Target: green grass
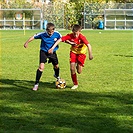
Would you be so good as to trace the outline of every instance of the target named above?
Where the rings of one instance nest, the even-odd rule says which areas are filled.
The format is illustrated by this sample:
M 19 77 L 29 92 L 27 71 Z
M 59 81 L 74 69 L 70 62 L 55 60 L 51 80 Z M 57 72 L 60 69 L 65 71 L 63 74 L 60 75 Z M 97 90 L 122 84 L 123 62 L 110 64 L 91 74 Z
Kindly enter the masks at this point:
M 67 88 L 63 90 L 55 89 L 55 80 L 53 76 L 53 69 L 51 64 L 46 64 L 37 93 L 31 90 L 34 84 L 36 70 L 38 66 L 39 49 L 40 45 L 39 46 L 40 41 L 36 40 L 30 43 L 28 49 L 23 48 L 24 42 L 31 36 L 39 31 L 31 30 L 27 31 L 25 36 L 22 31 L 15 31 L 1 30 L 0 33 L 1 50 L 0 61 L 0 86 L 1 90 L 0 97 L 0 132 L 3 133 L 76 133 L 129 133 L 133 132 L 132 107 L 132 65 L 133 58 L 132 51 L 132 38 L 133 36 L 132 31 L 113 31 L 86 30 L 82 31 L 87 37 L 92 46 L 94 59 L 90 61 L 87 54 L 87 59 L 82 74 L 78 75 L 79 87 L 77 90 L 71 90 L 72 82 L 70 77 L 69 64 L 69 50 L 70 46 L 60 42 L 60 48 L 57 53 L 59 58 L 60 72 L 61 77 L 65 79 L 67 84 Z M 59 31 L 63 35 L 71 31 Z

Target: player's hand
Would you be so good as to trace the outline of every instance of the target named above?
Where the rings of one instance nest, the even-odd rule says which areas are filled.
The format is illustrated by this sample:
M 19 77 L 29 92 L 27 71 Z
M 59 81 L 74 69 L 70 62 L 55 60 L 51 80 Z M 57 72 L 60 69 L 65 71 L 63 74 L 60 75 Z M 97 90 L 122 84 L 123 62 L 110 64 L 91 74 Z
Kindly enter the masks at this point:
M 93 58 L 93 56 L 91 55 L 89 55 L 89 59 L 92 60 Z
M 24 46 L 26 49 L 28 47 L 28 43 L 25 43 Z
M 53 49 L 52 48 L 48 50 L 48 53 L 53 54 Z

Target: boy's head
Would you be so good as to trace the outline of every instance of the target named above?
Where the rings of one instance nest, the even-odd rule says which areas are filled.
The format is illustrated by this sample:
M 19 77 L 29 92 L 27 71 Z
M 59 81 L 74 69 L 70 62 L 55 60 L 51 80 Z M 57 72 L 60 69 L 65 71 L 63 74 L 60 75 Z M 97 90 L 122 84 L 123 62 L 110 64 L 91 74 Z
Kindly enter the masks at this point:
M 49 35 L 52 35 L 54 33 L 55 27 L 53 23 L 47 23 L 47 25 L 46 30 Z
M 77 24 L 75 24 L 74 26 L 73 24 L 72 31 L 74 36 L 77 37 L 78 37 L 81 30 L 81 26 Z
M 81 26 L 77 24 L 74 24 L 72 28 L 72 32 L 76 32 L 79 31 L 80 33 L 81 29 Z

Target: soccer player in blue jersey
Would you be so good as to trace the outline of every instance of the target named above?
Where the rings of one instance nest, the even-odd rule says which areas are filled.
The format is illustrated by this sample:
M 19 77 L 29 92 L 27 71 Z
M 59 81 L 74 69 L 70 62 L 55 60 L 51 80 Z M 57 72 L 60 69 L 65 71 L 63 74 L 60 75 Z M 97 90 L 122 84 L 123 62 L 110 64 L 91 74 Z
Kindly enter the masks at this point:
M 44 69 L 44 66 L 47 61 L 47 59 L 49 59 L 49 63 L 52 62 L 54 71 L 55 72 L 54 75 L 55 78 L 59 79 L 59 71 L 58 58 L 56 53 L 56 49 L 57 51 L 58 47 L 59 46 L 55 47 L 53 54 L 48 53 L 48 51 L 54 44 L 57 40 L 61 38 L 61 34 L 59 32 L 55 31 L 55 27 L 53 23 L 48 23 L 46 29 L 46 31 L 44 32 L 42 32 L 31 37 L 25 42 L 24 47 L 26 48 L 28 47 L 28 43 L 34 40 L 35 39 L 41 39 L 40 52 L 40 63 L 39 67 L 36 72 L 36 77 L 35 84 L 33 88 L 34 91 L 38 90 L 39 81 L 41 77 L 42 73 Z

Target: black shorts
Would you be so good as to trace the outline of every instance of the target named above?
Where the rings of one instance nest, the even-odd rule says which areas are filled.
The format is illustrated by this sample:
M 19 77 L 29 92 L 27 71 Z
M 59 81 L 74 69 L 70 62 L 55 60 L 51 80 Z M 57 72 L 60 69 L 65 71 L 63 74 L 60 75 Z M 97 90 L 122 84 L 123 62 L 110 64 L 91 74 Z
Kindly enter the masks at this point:
M 41 50 L 40 51 L 40 63 L 46 63 L 47 62 L 47 58 L 48 60 L 49 58 L 48 63 L 52 63 L 53 65 L 57 65 L 58 63 L 58 58 L 56 52 L 53 52 L 53 54 L 50 54 Z

